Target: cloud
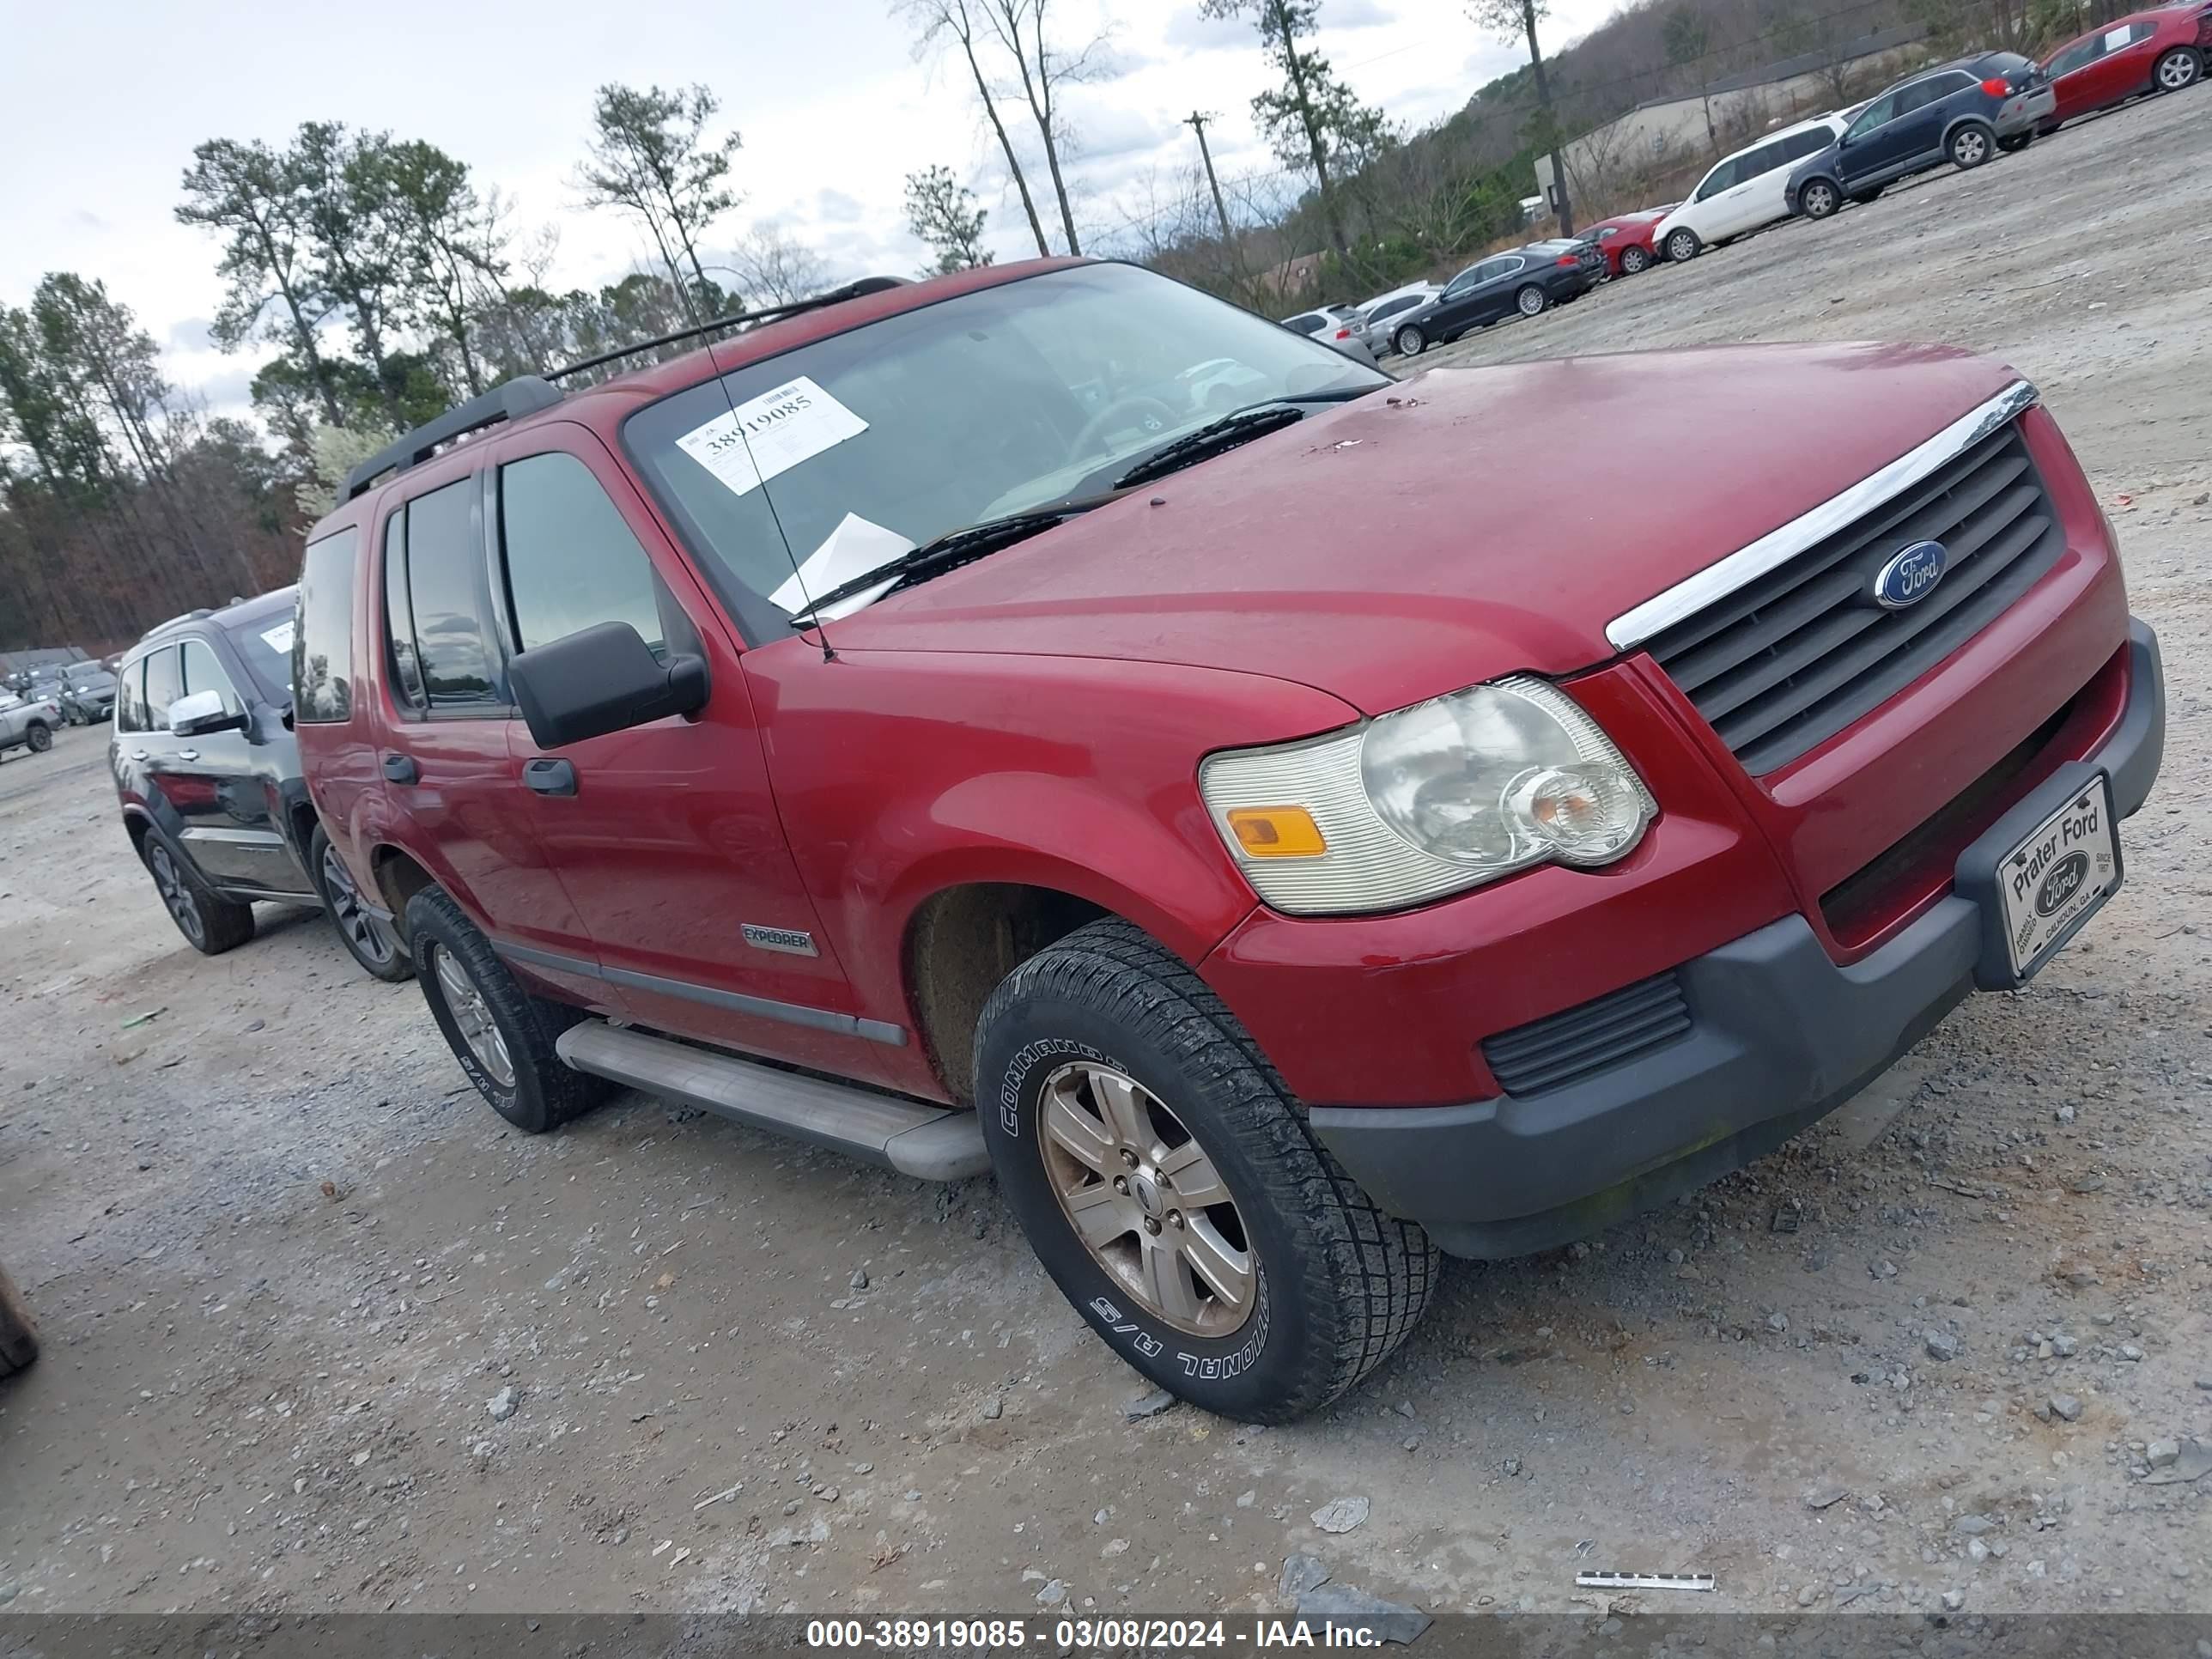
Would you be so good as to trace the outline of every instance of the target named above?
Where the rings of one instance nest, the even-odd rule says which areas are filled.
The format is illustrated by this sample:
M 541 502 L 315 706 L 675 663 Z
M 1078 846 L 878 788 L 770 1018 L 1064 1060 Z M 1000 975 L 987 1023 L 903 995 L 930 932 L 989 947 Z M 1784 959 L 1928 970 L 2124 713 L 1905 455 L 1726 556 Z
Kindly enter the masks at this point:
M 169 349 L 180 352 L 193 353 L 210 351 L 218 349 L 212 337 L 210 319 L 195 316 L 185 319 L 172 325 L 167 333 L 166 343 Z
M 1097 106 L 1095 101 L 1075 114 L 1072 125 L 1077 138 L 1076 162 L 1088 170 L 1089 165 L 1154 150 L 1174 137 L 1180 124 L 1161 121 L 1137 110 Z
M 1201 51 L 1256 46 L 1257 36 L 1249 23 L 1237 18 L 1208 18 L 1195 10 L 1176 12 L 1158 37 L 1164 45 Z M 1367 3 L 1367 0 L 1346 0 L 1353 6 Z
M 1349 30 L 1388 26 L 1397 21 L 1395 15 L 1371 0 L 1329 0 L 1327 9 L 1319 15 L 1319 26 L 1323 30 Z
M 848 225 L 861 223 L 868 217 L 868 210 L 857 198 L 836 187 L 824 187 L 817 192 L 814 205 L 814 216 L 825 224 Z
M 257 370 L 251 368 L 234 368 L 191 385 L 191 389 L 202 398 L 216 414 L 245 412 L 251 404 L 251 385 Z

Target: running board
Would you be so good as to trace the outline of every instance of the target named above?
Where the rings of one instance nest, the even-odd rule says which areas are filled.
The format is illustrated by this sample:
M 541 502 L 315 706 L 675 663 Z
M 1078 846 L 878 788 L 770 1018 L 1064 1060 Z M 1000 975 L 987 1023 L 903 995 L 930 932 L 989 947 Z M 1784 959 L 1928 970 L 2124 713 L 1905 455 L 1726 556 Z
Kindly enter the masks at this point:
M 795 1073 L 686 1045 L 593 1019 L 570 1027 L 556 1042 L 559 1059 L 574 1069 L 696 1106 L 743 1124 L 847 1152 L 921 1180 L 951 1181 L 986 1173 L 990 1164 L 975 1113 L 934 1108 L 884 1092 Z

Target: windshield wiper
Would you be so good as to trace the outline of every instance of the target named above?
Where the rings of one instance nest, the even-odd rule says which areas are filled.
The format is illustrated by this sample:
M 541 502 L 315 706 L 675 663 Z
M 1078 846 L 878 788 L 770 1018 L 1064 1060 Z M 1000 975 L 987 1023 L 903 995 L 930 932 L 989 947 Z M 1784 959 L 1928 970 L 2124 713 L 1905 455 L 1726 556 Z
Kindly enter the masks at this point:
M 1097 496 L 1067 501 L 1006 514 L 946 532 L 810 600 L 807 607 L 790 618 L 794 629 L 813 626 L 826 608 L 890 581 L 896 590 L 1003 549 L 1115 499 L 1115 491 Z
M 1152 481 L 1304 419 L 1305 404 L 1343 402 L 1364 394 L 1372 387 L 1352 387 L 1272 398 L 1231 411 L 1156 449 L 1114 479 L 1115 489 L 1126 489 Z

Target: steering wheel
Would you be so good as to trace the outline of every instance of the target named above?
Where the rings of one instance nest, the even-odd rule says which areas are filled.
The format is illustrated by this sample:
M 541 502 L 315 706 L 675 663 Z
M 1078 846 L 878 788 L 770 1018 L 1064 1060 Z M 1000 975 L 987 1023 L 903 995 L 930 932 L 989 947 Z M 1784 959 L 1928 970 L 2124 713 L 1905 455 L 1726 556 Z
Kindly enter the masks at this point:
M 1141 427 L 1148 433 L 1158 434 L 1175 425 L 1179 418 L 1163 401 L 1151 396 L 1137 395 L 1121 398 L 1100 410 L 1087 420 L 1071 445 L 1070 456 L 1079 459 L 1091 453 L 1095 444 L 1117 419 L 1133 415 Z

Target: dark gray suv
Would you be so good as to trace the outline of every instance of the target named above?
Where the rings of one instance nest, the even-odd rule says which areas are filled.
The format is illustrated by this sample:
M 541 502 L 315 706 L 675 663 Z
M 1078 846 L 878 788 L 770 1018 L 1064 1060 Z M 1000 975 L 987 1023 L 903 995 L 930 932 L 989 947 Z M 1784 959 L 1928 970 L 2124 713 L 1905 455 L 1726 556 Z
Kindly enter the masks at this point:
M 2018 53 L 1988 52 L 1924 70 L 1884 91 L 1857 111 L 1836 143 L 1802 161 L 1790 176 L 1785 196 L 1790 211 L 1809 219 L 1826 219 L 1847 200 L 1864 204 L 1901 179 L 1949 163 L 1965 171 L 1980 166 L 1998 150 L 2024 148 L 2055 107 L 2055 94 L 2041 67 Z

